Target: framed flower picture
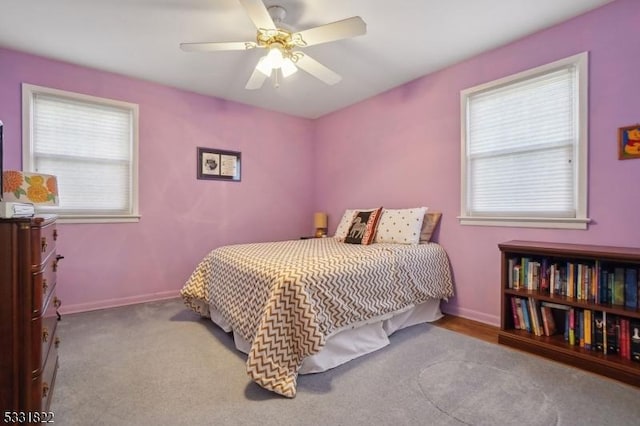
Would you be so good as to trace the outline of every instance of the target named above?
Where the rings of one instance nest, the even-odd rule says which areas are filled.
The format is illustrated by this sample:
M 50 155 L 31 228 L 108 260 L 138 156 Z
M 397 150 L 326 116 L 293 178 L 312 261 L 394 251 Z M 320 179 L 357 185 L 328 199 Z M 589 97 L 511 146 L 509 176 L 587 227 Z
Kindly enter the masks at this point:
M 197 147 L 197 179 L 204 179 L 223 180 L 232 181 L 241 181 L 241 152 Z

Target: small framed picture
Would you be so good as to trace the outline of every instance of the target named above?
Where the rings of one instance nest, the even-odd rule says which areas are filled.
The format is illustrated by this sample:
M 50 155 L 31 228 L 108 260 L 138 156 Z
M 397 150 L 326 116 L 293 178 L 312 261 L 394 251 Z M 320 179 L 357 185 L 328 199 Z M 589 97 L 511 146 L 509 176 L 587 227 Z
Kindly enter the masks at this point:
M 619 128 L 618 142 L 619 154 L 619 159 L 622 160 L 627 159 L 640 158 L 640 124 Z
M 234 181 L 241 181 L 241 154 L 240 152 L 198 147 L 197 150 L 197 179 L 208 179 Z

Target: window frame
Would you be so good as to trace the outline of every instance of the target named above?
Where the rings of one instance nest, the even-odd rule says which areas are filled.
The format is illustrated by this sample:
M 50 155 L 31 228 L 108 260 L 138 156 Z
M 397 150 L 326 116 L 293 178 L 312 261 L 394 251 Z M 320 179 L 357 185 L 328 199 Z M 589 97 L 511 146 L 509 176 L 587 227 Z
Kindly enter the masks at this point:
M 588 196 L 588 52 L 583 52 L 572 56 L 479 85 L 460 91 L 461 132 L 461 203 L 459 221 L 460 225 L 542 228 L 577 229 L 586 229 L 591 221 L 587 216 Z M 575 67 L 577 76 L 576 128 L 577 134 L 576 142 L 574 146 L 574 200 L 576 212 L 575 217 L 531 217 L 514 215 L 510 216 L 482 216 L 469 214 L 468 197 L 469 186 L 468 177 L 467 146 L 467 137 L 469 122 L 469 97 L 476 93 L 488 91 L 519 83 L 566 67 Z
M 70 99 L 76 101 L 127 109 L 131 114 L 131 156 L 130 197 L 129 212 L 124 214 L 105 214 L 101 213 L 91 214 L 83 213 L 73 214 L 58 212 L 56 206 L 47 206 L 46 213 L 58 214 L 60 223 L 122 223 L 139 222 L 140 218 L 139 205 L 139 159 L 138 155 L 139 139 L 139 106 L 133 103 L 46 87 L 22 82 L 22 170 L 34 172 L 33 133 L 33 107 L 35 95 L 40 94 Z M 36 206 L 36 211 L 45 212 L 45 209 Z

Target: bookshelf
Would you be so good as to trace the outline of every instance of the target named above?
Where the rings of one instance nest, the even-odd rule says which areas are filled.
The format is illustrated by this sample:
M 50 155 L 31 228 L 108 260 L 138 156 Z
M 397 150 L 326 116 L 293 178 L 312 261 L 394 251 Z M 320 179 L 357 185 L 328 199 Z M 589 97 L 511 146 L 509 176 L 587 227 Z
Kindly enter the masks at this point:
M 499 343 L 523 350 L 640 387 L 640 339 L 633 339 L 634 329 L 640 327 L 640 248 L 636 248 L 524 241 L 509 241 L 498 245 L 501 252 L 501 326 L 498 338 Z

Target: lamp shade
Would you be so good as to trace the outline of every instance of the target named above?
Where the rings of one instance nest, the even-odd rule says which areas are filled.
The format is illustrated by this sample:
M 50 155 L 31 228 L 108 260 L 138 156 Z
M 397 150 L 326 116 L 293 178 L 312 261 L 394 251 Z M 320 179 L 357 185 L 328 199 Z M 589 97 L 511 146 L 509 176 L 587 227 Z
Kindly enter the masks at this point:
M 3 190 L 2 200 L 6 201 L 35 204 L 40 205 L 49 205 L 54 206 L 58 205 L 58 193 L 57 178 L 52 175 L 37 173 L 33 173 L 21 171 L 8 170 L 3 172 Z
M 314 224 L 315 228 L 327 228 L 327 214 L 322 212 L 318 212 L 314 214 Z

